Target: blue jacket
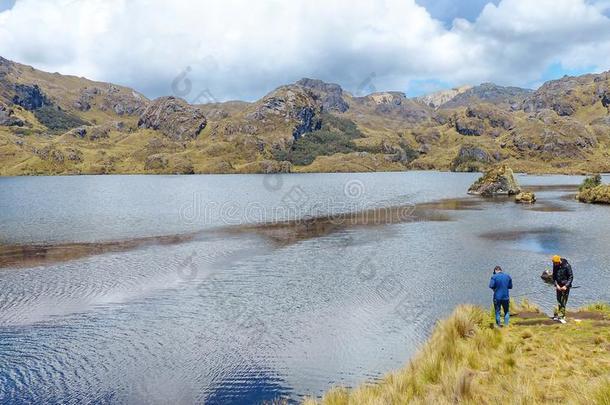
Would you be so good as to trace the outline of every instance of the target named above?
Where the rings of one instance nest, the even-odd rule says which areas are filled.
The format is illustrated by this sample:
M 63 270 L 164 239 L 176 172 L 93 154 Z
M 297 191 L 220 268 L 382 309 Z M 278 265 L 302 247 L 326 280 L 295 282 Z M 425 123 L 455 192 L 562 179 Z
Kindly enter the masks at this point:
M 507 274 L 502 272 L 493 275 L 490 281 L 489 286 L 494 292 L 494 300 L 509 300 L 509 290 L 513 288 L 512 282 L 512 278 Z

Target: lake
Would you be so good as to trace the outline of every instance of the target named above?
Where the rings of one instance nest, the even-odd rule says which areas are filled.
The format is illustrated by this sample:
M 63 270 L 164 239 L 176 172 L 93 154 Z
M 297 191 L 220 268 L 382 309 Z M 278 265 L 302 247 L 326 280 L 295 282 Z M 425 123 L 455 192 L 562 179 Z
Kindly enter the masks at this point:
M 540 203 L 533 206 L 518 205 L 508 198 L 486 200 L 465 195 L 476 174 L 425 172 L 400 173 L 178 176 L 97 176 L 0 178 L 0 403 L 164 403 L 249 404 L 285 398 L 292 402 L 307 396 L 318 396 L 334 385 L 351 386 L 374 379 L 405 364 L 430 333 L 436 321 L 462 302 L 490 306 L 492 293 L 487 287 L 493 266 L 500 265 L 514 278 L 514 297 L 526 296 L 550 313 L 555 300 L 553 289 L 543 284 L 539 274 L 550 266 L 550 256 L 558 252 L 572 262 L 575 279 L 569 307 L 610 298 L 610 207 L 580 204 L 573 199 L 581 176 L 518 176 L 520 184 L 536 192 Z

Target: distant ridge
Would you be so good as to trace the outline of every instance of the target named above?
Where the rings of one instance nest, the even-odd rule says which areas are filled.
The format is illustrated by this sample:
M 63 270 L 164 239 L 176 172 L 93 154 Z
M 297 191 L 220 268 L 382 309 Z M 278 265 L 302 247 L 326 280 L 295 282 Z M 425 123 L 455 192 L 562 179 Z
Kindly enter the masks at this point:
M 136 91 L 122 86 L 38 70 L 0 57 L 0 175 L 142 173 L 243 173 L 434 170 L 476 171 L 502 162 L 519 172 L 569 173 L 610 172 L 610 75 L 606 73 L 564 78 L 547 82 L 535 91 L 486 83 L 476 86 L 465 86 L 410 99 L 402 92 L 385 91 L 357 97 L 343 90 L 340 85 L 307 78 L 279 87 L 255 102 L 234 101 L 192 105 L 178 97 L 171 96 L 150 100 Z

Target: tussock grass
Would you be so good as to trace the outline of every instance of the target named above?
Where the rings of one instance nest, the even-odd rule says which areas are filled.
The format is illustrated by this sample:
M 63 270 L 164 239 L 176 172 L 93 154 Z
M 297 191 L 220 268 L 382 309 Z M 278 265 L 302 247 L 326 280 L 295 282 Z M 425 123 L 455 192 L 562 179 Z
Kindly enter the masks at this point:
M 548 318 L 529 302 L 525 300 L 511 308 L 516 312 L 528 313 L 527 319 L 513 318 L 511 327 L 499 329 L 490 328 L 493 318 L 485 309 L 473 306 L 459 306 L 448 319 L 439 321 L 428 341 L 404 368 L 389 374 L 378 382 L 366 384 L 353 389 L 338 387 L 328 392 L 321 400 L 307 399 L 306 404 L 342 405 L 347 404 L 468 404 L 491 403 L 539 404 L 550 403 L 597 404 L 610 405 L 610 336 L 610 321 L 583 320 L 565 325 L 547 324 Z M 595 311 L 610 315 L 610 305 L 598 302 L 580 310 Z
M 587 311 L 595 312 L 599 312 L 603 313 L 610 314 L 610 305 L 609 303 L 601 302 L 597 302 L 583 307 L 582 310 Z

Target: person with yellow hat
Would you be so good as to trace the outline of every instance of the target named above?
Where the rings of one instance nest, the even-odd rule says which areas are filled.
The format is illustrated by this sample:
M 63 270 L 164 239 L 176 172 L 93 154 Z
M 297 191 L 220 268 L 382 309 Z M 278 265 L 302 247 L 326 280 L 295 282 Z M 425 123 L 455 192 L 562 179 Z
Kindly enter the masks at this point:
M 558 305 L 553 319 L 564 324 L 566 323 L 565 317 L 566 315 L 566 307 L 573 280 L 573 274 L 572 267 L 566 259 L 556 255 L 552 257 L 553 267 L 553 273 L 552 277 L 556 290 L 556 294 Z

